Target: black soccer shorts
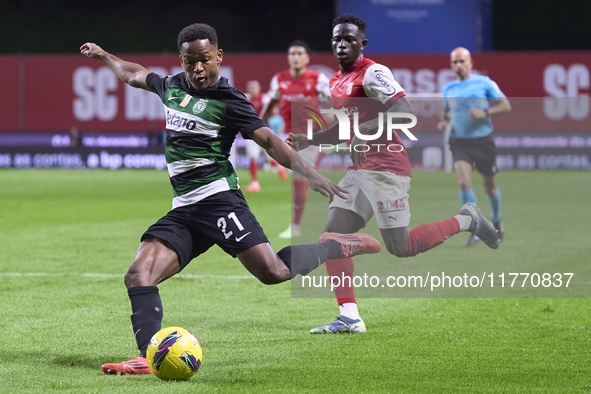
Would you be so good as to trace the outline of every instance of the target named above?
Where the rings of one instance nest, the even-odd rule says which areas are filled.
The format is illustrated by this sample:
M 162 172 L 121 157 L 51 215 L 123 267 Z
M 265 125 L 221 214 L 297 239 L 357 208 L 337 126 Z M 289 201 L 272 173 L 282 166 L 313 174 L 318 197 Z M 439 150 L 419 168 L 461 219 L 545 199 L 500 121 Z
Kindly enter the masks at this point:
M 492 176 L 498 172 L 496 164 L 497 152 L 495 144 L 491 135 L 485 137 L 468 139 L 451 138 L 449 139 L 450 149 L 452 153 L 454 162 L 461 160 L 465 161 L 471 164 L 481 173 L 488 176 Z
M 156 238 L 163 240 L 171 244 L 176 252 L 182 269 L 193 259 L 206 251 L 215 244 L 219 245 L 224 251 L 233 257 L 255 245 L 269 242 L 262 228 L 251 211 L 242 193 L 238 190 L 217 193 L 196 203 L 174 209 L 169 212 L 148 229 L 142 236 L 141 240 Z

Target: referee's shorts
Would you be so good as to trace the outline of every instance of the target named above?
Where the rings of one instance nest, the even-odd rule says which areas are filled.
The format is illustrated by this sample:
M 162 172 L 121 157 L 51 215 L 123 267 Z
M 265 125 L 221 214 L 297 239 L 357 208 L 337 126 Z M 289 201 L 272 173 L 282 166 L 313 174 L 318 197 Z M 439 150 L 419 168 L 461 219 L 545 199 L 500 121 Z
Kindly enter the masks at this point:
M 492 176 L 498 172 L 496 164 L 497 150 L 493 139 L 490 134 L 489 136 L 478 138 L 454 138 L 450 137 L 449 141 L 454 163 L 460 160 L 465 161 L 471 164 L 483 175 Z

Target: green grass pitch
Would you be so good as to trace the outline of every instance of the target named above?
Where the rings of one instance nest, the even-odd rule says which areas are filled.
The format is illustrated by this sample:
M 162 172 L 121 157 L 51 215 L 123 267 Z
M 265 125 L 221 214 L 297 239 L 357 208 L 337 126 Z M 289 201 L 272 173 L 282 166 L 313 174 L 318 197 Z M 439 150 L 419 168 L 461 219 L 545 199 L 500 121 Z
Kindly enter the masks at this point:
M 378 392 L 510 392 L 591 392 L 591 302 L 585 298 L 362 298 L 358 305 L 369 330 L 366 335 L 310 336 L 310 328 L 330 322 L 339 312 L 333 299 L 292 298 L 290 283 L 267 287 L 251 277 L 236 259 L 226 256 L 217 246 L 193 262 L 178 276 L 160 285 L 164 308 L 163 326 L 182 326 L 194 332 L 204 348 L 203 368 L 188 382 L 163 382 L 152 376 L 104 376 L 99 367 L 106 362 L 118 362 L 137 355 L 130 322 L 130 306 L 122 278 L 134 256 L 141 233 L 171 207 L 171 191 L 165 171 L 95 171 L 1 170 L 0 179 L 0 393 L 68 392 L 72 393 L 319 392 L 373 393 Z M 466 234 L 457 235 L 436 249 L 415 258 L 415 264 L 429 264 L 450 259 L 467 262 L 486 259 L 494 266 L 533 256 L 541 264 L 590 263 L 591 174 L 587 172 L 531 172 L 509 171 L 499 174 L 507 238 L 496 252 L 480 244 L 469 250 L 464 244 Z M 412 226 L 453 215 L 459 208 L 454 174 L 416 171 L 411 193 Z M 289 182 L 279 182 L 275 174 L 261 173 L 262 192 L 246 196 L 276 251 L 288 244 L 276 236 L 288 225 L 290 214 Z M 322 224 L 326 216 L 326 205 L 315 206 L 323 197 L 310 195 L 310 213 Z M 474 175 L 475 190 L 486 215 L 490 212 L 479 179 Z M 392 258 L 392 265 L 408 264 L 414 260 Z M 243 187 L 249 174 L 240 172 Z M 374 221 L 367 231 L 376 231 Z M 319 234 L 307 234 L 313 241 Z

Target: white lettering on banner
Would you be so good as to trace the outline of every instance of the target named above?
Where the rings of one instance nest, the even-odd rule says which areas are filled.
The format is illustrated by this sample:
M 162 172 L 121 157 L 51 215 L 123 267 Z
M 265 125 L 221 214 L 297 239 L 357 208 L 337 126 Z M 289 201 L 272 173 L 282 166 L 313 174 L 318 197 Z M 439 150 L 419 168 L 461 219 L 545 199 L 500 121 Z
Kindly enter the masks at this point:
M 581 120 L 586 118 L 589 114 L 590 105 L 589 92 L 580 92 L 590 88 L 590 75 L 589 70 L 585 64 L 572 64 L 568 69 L 564 66 L 560 64 L 549 64 L 544 71 L 544 91 L 552 97 L 544 99 L 544 111 L 549 120 L 560 120 L 564 118 L 568 115 L 572 120 Z
M 109 68 L 105 67 L 99 69 L 98 69 L 95 75 L 95 80 L 96 114 L 99 119 L 103 121 L 111 121 L 117 114 L 118 98 L 107 93 L 117 90 L 118 79 Z
M 75 118 L 82 121 L 86 121 L 94 119 L 95 117 L 103 121 L 111 121 L 117 114 L 118 98 L 107 93 L 116 91 L 118 79 L 108 67 L 102 67 L 95 71 L 88 67 L 80 67 L 74 71 L 73 78 L 73 89 L 77 96 L 74 100 L 73 105 L 73 110 Z
M 94 71 L 88 67 L 80 67 L 75 70 L 73 74 L 73 90 L 77 96 L 73 102 L 73 111 L 75 118 L 81 121 L 86 121 L 91 120 L 94 116 L 94 97 L 92 88 L 94 85 Z

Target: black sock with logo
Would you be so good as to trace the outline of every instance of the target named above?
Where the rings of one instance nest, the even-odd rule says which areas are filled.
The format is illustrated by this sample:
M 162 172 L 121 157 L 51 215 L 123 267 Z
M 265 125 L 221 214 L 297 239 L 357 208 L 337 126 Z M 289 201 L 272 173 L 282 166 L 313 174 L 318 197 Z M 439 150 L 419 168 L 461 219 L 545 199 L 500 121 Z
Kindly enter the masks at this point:
M 153 335 L 161 329 L 161 324 L 163 316 L 162 305 L 157 286 L 144 286 L 142 287 L 133 287 L 128 290 L 128 295 L 131 301 L 132 311 L 131 319 L 134 333 L 138 348 L 142 357 L 146 357 L 146 350 Z

